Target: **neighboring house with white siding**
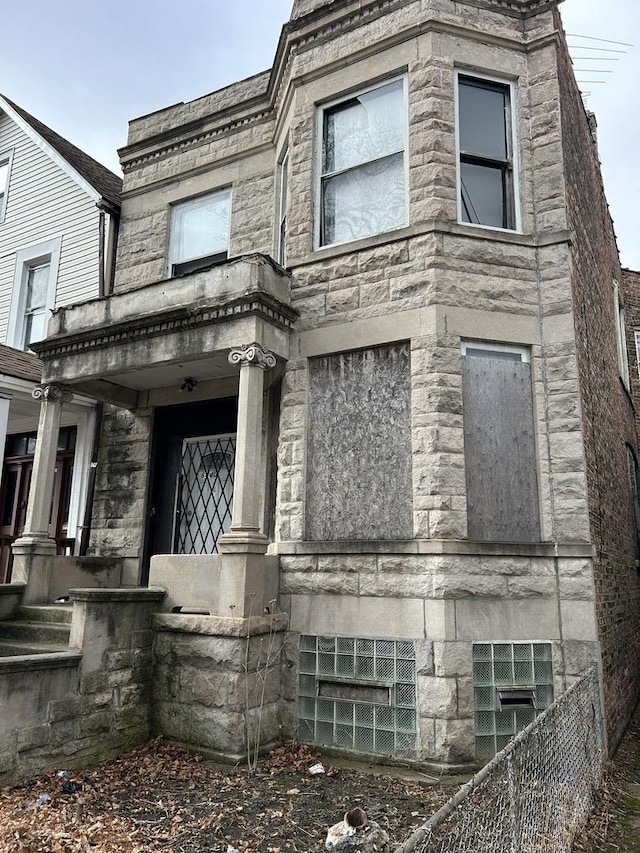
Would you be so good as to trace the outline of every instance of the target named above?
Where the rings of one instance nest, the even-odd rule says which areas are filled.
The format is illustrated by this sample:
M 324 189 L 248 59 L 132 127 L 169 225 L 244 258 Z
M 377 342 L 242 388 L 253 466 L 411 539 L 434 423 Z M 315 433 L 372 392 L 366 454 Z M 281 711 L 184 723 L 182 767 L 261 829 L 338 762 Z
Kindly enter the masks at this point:
M 0 345 L 0 439 L 4 459 L 0 501 L 0 582 L 8 580 L 11 571 L 10 544 L 23 530 L 40 406 L 31 396 L 41 374 L 40 362 L 30 351 L 30 343 L 46 337 L 47 323 L 54 308 L 107 294 L 111 289 L 120 206 L 121 179 L 8 99 L 0 95 Z M 59 553 L 79 551 L 95 420 L 95 401 L 85 397 L 76 397 L 64 407 L 50 533 L 58 542 Z

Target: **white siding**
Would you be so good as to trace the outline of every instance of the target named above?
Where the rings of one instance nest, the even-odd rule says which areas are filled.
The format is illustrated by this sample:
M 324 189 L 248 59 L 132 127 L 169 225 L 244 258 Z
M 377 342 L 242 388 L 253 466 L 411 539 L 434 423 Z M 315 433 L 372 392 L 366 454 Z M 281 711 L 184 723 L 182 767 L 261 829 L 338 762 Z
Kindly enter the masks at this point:
M 0 226 L 0 343 L 5 342 L 17 252 L 35 244 L 62 236 L 62 247 L 56 293 L 56 306 L 84 300 L 98 295 L 98 229 L 99 215 L 94 201 L 42 151 L 28 137 L 6 114 L 0 113 L 0 152 L 13 148 L 14 153 L 4 222 Z

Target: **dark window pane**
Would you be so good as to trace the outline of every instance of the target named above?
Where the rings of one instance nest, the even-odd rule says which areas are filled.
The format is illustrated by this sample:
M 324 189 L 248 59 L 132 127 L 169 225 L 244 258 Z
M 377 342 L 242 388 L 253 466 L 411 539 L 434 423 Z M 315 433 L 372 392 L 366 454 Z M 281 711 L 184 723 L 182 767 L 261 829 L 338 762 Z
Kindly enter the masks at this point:
M 485 358 L 521 362 L 523 356 L 519 353 L 503 350 L 496 350 L 473 347 L 467 347 L 465 354 L 468 357 Z
M 2 509 L 2 517 L 1 524 L 5 527 L 11 525 L 13 520 L 13 509 L 16 491 L 18 472 L 14 470 L 8 470 L 6 474 L 5 490 L 4 495 L 4 501 Z
M 477 85 L 461 80 L 459 82 L 459 93 L 460 149 L 462 153 L 480 155 L 486 157 L 505 160 L 508 156 L 506 112 L 507 104 L 507 90 L 501 86 Z
M 462 218 L 464 222 L 476 223 L 498 227 L 507 227 L 505 206 L 504 169 L 462 162 L 460 166 L 462 207 Z
M 345 242 L 399 228 L 406 224 L 404 157 L 401 153 L 376 162 L 364 165 L 345 173 L 326 179 L 323 189 L 324 202 L 323 243 Z
M 399 80 L 343 103 L 325 112 L 324 153 L 324 173 L 332 172 L 350 168 L 401 150 L 404 146 L 405 122 L 403 100 L 403 82 Z

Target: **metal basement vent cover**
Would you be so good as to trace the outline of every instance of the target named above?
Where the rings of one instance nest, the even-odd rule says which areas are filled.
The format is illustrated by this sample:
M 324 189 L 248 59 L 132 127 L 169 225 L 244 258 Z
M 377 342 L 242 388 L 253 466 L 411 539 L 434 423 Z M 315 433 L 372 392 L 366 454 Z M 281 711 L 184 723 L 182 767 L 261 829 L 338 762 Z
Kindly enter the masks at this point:
M 417 720 L 415 651 L 413 642 L 362 638 L 331 637 L 303 635 L 300 641 L 298 716 L 298 738 L 304 742 L 374 754 L 403 756 L 415 753 Z

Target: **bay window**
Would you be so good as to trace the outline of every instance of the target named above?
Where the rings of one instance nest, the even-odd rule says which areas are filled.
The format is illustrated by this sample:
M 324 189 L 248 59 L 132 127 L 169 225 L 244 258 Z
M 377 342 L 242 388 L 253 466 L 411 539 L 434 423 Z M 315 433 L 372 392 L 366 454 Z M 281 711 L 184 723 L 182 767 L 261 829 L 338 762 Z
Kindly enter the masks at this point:
M 401 78 L 360 93 L 324 108 L 320 114 L 322 141 L 319 212 L 319 246 L 343 243 L 394 230 L 407 225 L 407 202 L 405 158 L 406 130 L 405 81 Z
M 459 180 L 459 219 L 463 222 L 513 230 L 517 228 L 512 104 L 514 100 L 511 83 L 460 74 L 457 79 L 458 156 Z

